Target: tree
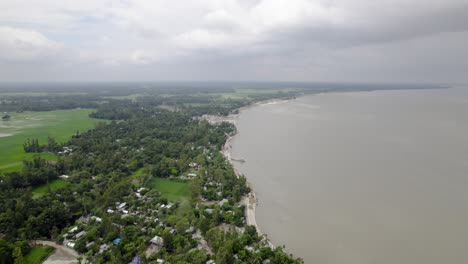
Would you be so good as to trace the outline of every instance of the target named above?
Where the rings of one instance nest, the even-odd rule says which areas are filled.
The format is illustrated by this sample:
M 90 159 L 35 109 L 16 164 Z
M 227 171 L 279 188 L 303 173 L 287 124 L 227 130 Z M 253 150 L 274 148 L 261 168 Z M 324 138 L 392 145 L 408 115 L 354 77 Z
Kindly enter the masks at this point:
M 9 121 L 11 118 L 11 116 L 7 114 L 8 115 L 4 115 L 2 118 L 3 121 Z
M 25 262 L 21 248 L 22 247 L 16 246 L 13 251 L 14 264 L 24 264 Z

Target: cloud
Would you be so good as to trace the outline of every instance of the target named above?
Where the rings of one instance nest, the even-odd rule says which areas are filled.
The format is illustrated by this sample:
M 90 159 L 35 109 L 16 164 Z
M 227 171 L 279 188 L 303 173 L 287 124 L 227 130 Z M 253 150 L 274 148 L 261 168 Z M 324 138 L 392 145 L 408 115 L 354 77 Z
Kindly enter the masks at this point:
M 63 47 L 61 43 L 50 40 L 40 33 L 32 30 L 1 26 L 0 27 L 0 59 L 10 61 L 27 61 L 45 59 L 49 59 L 61 51 Z
M 464 57 L 467 49 L 453 44 L 457 42 L 464 43 L 468 37 L 468 22 L 465 12 L 468 8 L 467 0 L 378 0 L 203 0 L 183 1 L 161 0 L 125 0 L 119 1 L 101 0 L 68 1 L 48 0 L 37 2 L 19 0 L 0 2 L 0 60 L 43 60 L 43 64 L 47 66 L 51 57 L 68 65 L 101 71 L 115 71 L 117 66 L 124 68 L 134 79 L 141 78 L 141 67 L 145 67 L 149 78 L 155 76 L 151 71 L 168 72 L 170 68 L 179 71 L 179 75 L 167 73 L 178 78 L 198 77 L 205 79 L 225 78 L 238 79 L 328 80 L 361 78 L 364 70 L 383 81 L 399 78 L 411 80 L 411 71 L 415 79 L 421 80 L 423 76 L 420 71 L 428 64 L 434 66 L 427 69 L 427 75 L 436 80 L 458 79 L 468 81 L 468 77 L 462 74 L 446 74 L 436 67 L 437 63 L 446 64 L 447 58 Z M 394 69 L 403 65 L 395 56 L 408 57 L 420 54 L 422 50 L 438 54 L 425 59 L 419 58 L 404 64 L 405 71 L 394 77 Z M 349 62 L 361 65 L 359 69 L 345 66 Z M 91 73 L 83 76 L 87 78 L 100 78 Z M 441 56 L 447 49 L 451 49 L 446 57 Z M 464 67 L 464 63 L 456 63 L 457 67 Z M 386 67 L 377 67 L 379 62 Z

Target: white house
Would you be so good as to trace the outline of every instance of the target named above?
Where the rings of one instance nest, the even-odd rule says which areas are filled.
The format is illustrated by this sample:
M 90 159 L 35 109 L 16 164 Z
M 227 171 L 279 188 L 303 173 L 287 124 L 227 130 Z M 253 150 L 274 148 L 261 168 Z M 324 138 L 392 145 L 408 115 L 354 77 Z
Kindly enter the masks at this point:
M 117 208 L 119 210 L 121 210 L 125 208 L 126 204 L 126 202 L 122 202 L 124 203 L 119 204 Z
M 163 246 L 164 242 L 164 239 L 163 238 L 159 236 L 157 236 L 153 237 L 150 241 L 151 243 L 156 245 L 157 246 Z

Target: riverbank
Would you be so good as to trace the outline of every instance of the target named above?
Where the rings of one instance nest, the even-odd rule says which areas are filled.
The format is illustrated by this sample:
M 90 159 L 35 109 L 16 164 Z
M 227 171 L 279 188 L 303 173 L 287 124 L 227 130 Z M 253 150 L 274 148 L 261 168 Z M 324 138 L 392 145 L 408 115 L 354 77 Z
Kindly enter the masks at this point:
M 267 234 L 263 233 L 257 223 L 256 218 L 256 207 L 258 203 L 257 197 L 251 183 L 247 179 L 247 183 L 251 191 L 246 195 L 242 199 L 242 204 L 246 206 L 246 211 L 245 213 L 247 226 L 248 225 L 256 226 L 255 227 L 259 235 L 263 237 L 265 242 L 269 247 L 273 249 L 275 247 L 272 242 L 268 239 Z M 242 112 L 253 107 L 264 105 L 274 104 L 281 103 L 289 101 L 294 99 L 273 99 L 271 100 L 263 101 L 254 103 L 240 108 L 237 114 L 232 114 L 226 117 L 221 117 L 217 116 L 212 118 L 205 118 L 210 122 L 214 123 L 221 122 L 228 122 L 233 124 L 237 130 L 236 121 Z M 235 134 L 229 136 L 226 141 L 221 151 L 226 160 L 228 160 L 232 166 L 237 177 L 240 177 L 241 174 L 235 166 L 234 162 L 246 162 L 240 157 L 233 158 L 231 153 L 232 147 L 232 141 L 239 132 L 238 130 Z

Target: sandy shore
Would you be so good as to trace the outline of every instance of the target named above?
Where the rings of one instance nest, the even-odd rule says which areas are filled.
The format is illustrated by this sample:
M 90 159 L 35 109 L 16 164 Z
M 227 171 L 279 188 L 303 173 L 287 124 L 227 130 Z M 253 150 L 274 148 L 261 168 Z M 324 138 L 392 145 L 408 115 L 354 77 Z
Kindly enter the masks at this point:
M 242 198 L 242 202 L 246 207 L 246 221 L 247 225 L 255 226 L 259 235 L 264 237 L 266 243 L 269 247 L 274 248 L 274 246 L 270 240 L 268 239 L 266 234 L 262 233 L 256 221 L 256 208 L 258 200 L 254 191 L 251 184 L 248 181 L 247 183 L 252 191 L 246 195 Z M 256 103 L 240 108 L 238 114 L 233 114 L 223 118 L 219 116 L 218 118 L 210 120 L 215 122 L 229 122 L 236 125 L 236 121 L 241 113 L 243 111 L 252 107 L 263 105 L 274 104 L 285 102 L 292 99 L 273 99 Z M 223 156 L 230 162 L 234 170 L 237 177 L 238 177 L 242 174 L 237 170 L 233 161 L 237 160 L 233 158 L 231 153 L 232 147 L 232 141 L 236 134 L 229 137 L 223 147 L 222 152 Z

